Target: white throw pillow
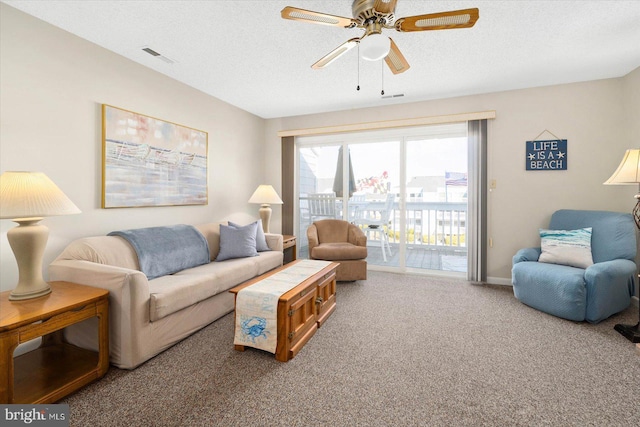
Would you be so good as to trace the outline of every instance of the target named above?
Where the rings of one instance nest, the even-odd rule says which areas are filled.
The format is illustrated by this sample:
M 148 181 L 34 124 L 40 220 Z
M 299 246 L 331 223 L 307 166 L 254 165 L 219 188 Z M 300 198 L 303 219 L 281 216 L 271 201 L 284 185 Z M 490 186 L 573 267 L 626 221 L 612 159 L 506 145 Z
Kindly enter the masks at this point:
M 592 227 L 573 230 L 554 230 L 540 229 L 539 232 L 541 239 L 541 248 L 542 252 L 539 258 L 539 262 L 559 264 L 582 268 L 586 268 L 593 264 L 591 248 L 591 243 Z

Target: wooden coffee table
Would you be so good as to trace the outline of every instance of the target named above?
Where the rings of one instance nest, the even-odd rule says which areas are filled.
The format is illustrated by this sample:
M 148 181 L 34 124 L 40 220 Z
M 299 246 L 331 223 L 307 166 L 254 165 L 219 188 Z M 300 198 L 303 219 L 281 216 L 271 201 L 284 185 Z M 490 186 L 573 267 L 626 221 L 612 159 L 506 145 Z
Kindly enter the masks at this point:
M 282 295 L 278 300 L 277 313 L 277 346 L 275 356 L 277 360 L 285 362 L 293 358 L 310 339 L 336 308 L 336 270 L 339 265 L 338 263 L 331 263 L 320 271 L 304 280 Z M 236 298 L 239 291 L 281 271 L 294 266 L 302 261 L 298 260 L 259 276 L 231 289 L 230 292 L 235 294 Z M 245 345 L 235 345 L 235 349 L 239 351 L 245 351 Z

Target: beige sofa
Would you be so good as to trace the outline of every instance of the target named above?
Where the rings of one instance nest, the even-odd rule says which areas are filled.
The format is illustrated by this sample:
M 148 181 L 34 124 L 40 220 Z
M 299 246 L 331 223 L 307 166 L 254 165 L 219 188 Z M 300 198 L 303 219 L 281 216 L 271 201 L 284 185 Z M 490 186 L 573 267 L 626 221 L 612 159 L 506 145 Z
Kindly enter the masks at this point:
M 49 266 L 49 277 L 51 281 L 66 281 L 93 286 L 109 290 L 110 362 L 119 368 L 132 369 L 193 333 L 233 310 L 234 298 L 229 289 L 245 281 L 282 265 L 283 261 L 283 241 L 281 235 L 266 233 L 266 238 L 270 251 L 261 252 L 256 256 L 209 263 L 150 280 L 140 270 L 135 250 L 124 238 L 116 236 L 103 236 L 83 238 L 72 242 Z M 65 336 L 68 341 L 84 348 L 98 349 L 95 318 L 65 330 Z M 220 246 L 220 222 L 195 226 L 207 240 L 211 261 L 217 257 Z

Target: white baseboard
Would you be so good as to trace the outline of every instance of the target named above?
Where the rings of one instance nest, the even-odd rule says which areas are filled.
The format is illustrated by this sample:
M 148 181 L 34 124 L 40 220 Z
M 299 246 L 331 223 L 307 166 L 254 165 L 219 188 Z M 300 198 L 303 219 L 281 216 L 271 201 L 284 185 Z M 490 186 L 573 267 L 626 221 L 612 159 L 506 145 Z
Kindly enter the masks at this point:
M 503 285 L 508 286 L 512 286 L 511 278 L 487 277 L 487 283 L 490 284 Z

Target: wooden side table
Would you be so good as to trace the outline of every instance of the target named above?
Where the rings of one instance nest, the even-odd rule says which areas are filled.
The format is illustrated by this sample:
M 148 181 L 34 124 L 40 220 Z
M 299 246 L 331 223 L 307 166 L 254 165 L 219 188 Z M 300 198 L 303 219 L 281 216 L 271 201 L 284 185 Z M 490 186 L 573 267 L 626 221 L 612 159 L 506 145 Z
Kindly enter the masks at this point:
M 292 235 L 283 235 L 283 250 L 288 250 L 286 249 L 292 248 L 292 258 L 290 262 L 294 262 L 297 258 L 297 248 L 296 237 Z
M 100 378 L 107 372 L 109 363 L 108 312 L 108 290 L 65 282 L 51 282 L 51 294 L 30 300 L 8 301 L 10 291 L 0 293 L 0 403 L 22 403 L 41 404 L 54 402 L 96 379 Z M 98 318 L 98 332 L 99 352 L 86 350 L 64 342 L 62 334 L 64 328 L 94 317 Z M 14 358 L 12 353 L 19 344 L 42 336 L 42 343 L 39 348 Z

